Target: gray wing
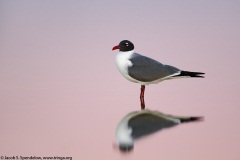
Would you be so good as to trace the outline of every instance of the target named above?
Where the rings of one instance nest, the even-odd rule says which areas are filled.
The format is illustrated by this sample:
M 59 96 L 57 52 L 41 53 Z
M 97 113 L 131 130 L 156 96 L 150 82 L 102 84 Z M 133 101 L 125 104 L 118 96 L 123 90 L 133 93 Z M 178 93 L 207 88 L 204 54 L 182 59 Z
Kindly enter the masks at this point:
M 175 122 L 168 119 L 166 119 L 162 117 L 148 113 L 142 113 L 144 114 L 140 114 L 134 117 L 129 120 L 128 125 L 132 130 L 131 136 L 135 139 L 145 136 L 160 130 L 166 128 L 172 127 L 178 124 L 178 123 Z
M 130 67 L 128 67 L 128 74 L 133 78 L 140 81 L 145 82 L 149 82 L 157 80 L 174 74 L 180 71 L 178 68 L 171 66 L 162 64 L 159 62 L 148 57 L 146 57 L 136 53 L 134 53 L 132 57 L 129 59 L 132 63 L 133 65 Z

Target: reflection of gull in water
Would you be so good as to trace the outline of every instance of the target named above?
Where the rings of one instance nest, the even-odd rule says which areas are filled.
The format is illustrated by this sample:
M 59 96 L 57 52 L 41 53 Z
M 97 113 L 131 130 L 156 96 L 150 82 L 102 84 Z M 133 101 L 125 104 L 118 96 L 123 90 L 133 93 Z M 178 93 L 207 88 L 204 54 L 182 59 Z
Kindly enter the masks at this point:
M 139 111 L 132 112 L 125 116 L 120 122 L 117 127 L 116 132 L 116 136 L 118 141 L 119 147 L 120 150 L 126 152 L 132 150 L 134 145 L 134 140 L 150 134 L 165 128 L 169 128 L 178 125 L 178 124 L 187 122 L 196 121 L 202 120 L 202 117 L 183 117 L 179 116 L 167 115 L 157 111 L 143 110 Z

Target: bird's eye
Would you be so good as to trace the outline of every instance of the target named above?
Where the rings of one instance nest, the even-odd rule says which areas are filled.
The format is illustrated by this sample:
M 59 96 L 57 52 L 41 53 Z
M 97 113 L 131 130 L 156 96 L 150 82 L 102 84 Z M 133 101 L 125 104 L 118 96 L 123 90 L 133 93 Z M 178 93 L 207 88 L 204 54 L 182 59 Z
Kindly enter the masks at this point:
M 126 43 L 125 42 L 125 46 L 128 46 L 130 44 Z

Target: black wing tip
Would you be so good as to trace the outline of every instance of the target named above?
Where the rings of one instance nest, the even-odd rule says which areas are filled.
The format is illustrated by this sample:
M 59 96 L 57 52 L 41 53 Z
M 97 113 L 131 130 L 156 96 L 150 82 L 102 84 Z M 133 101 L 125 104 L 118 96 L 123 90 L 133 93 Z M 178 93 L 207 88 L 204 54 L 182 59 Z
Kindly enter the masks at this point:
M 202 72 L 193 72 L 195 75 L 192 77 L 197 77 L 206 78 L 203 76 L 202 75 L 206 74 Z
M 204 121 L 204 117 L 191 117 L 187 118 L 181 119 L 181 123 L 193 122 L 197 122 Z
M 200 72 L 195 72 L 185 71 L 181 71 L 180 75 L 177 76 L 187 76 L 199 78 L 206 78 L 203 76 L 202 75 L 206 73 Z
M 195 76 L 191 76 L 191 77 L 202 78 L 206 78 L 204 76 L 196 75 Z

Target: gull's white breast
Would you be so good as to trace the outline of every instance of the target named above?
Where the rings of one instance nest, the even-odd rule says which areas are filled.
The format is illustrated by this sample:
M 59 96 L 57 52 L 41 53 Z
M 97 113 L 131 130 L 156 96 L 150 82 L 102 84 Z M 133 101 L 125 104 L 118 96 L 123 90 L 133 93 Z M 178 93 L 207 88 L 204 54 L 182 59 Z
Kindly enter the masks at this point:
M 137 83 L 138 81 L 129 76 L 128 71 L 128 67 L 131 67 L 133 65 L 129 59 L 133 53 L 133 51 L 130 51 L 126 52 L 118 52 L 116 56 L 116 61 L 117 67 L 120 72 L 124 77 L 130 81 Z

